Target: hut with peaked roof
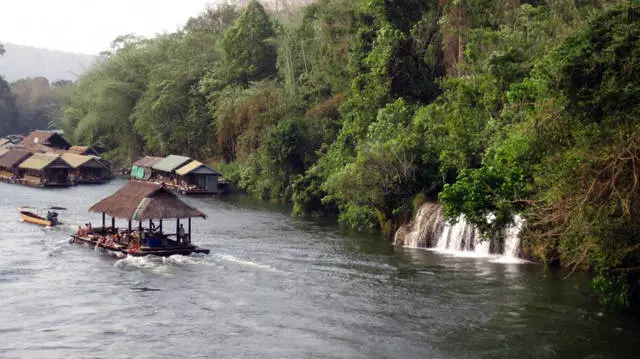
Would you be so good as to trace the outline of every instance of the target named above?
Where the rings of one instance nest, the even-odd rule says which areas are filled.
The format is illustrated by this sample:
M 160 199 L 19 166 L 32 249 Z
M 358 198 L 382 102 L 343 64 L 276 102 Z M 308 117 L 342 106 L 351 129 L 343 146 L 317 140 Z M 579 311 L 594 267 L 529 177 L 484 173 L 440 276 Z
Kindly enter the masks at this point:
M 163 160 L 163 158 L 161 157 L 145 156 L 132 164 L 130 175 L 131 179 L 144 180 L 153 180 L 154 174 L 152 166 Z
M 177 176 L 177 189 L 183 193 L 188 194 L 214 194 L 218 192 L 218 179 L 221 174 L 200 162 L 195 160 L 193 160 L 185 165 L 177 169 L 175 172 Z
M 32 132 L 21 140 L 19 144 L 25 148 L 41 152 L 46 152 L 56 150 L 68 150 L 71 146 L 68 141 L 65 140 L 60 133 L 53 131 L 47 131 L 37 130 Z
M 89 233 L 79 229 L 78 233 L 73 236 L 74 240 L 133 255 L 150 255 L 168 256 L 173 254 L 208 253 L 210 251 L 191 245 L 191 219 L 196 217 L 207 218 L 204 213 L 182 201 L 179 197 L 164 185 L 132 180 L 119 190 L 90 207 L 89 212 L 102 213 L 102 227 L 96 229 Z M 176 219 L 175 234 L 164 232 L 162 221 L 168 219 Z M 128 226 L 125 230 L 115 227 L 116 218 L 128 220 Z M 179 220 L 188 219 L 188 232 L 184 232 Z M 106 215 L 111 216 L 111 226 L 107 228 Z M 137 222 L 137 228 L 132 228 L 132 222 Z M 155 227 L 154 220 L 159 220 L 159 226 Z M 144 227 L 145 221 L 149 221 L 149 227 Z
M 31 156 L 30 152 L 18 149 L 2 149 L 3 152 L 0 156 L 0 180 L 7 182 L 15 182 L 21 175 L 20 171 L 18 166 Z
M 74 153 L 65 153 L 60 157 L 69 164 L 70 168 L 69 174 L 71 182 L 75 184 L 96 184 L 103 183 L 109 180 L 111 176 L 109 168 L 102 163 L 98 157 L 73 154 Z
M 94 149 L 90 146 L 83 146 L 75 145 L 70 147 L 67 151 L 67 152 L 79 155 L 91 156 L 100 157 L 100 154 Z
M 175 183 L 175 171 L 193 160 L 189 157 L 176 155 L 169 155 L 163 159 L 152 166 L 152 170 L 153 169 L 156 175 L 157 179 L 163 182 Z
M 69 171 L 71 167 L 59 154 L 53 153 L 35 153 L 17 166 L 22 175 L 18 182 L 26 185 L 38 187 L 62 187 L 71 185 L 69 178 Z

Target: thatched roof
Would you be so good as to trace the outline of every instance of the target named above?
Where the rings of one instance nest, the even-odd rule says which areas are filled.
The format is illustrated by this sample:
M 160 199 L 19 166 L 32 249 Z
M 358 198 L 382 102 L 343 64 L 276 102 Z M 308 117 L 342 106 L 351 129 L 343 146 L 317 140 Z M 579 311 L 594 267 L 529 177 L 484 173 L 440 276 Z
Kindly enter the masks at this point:
M 183 218 L 198 217 L 206 218 L 205 214 L 199 210 L 190 206 L 184 202 L 176 195 L 161 184 L 135 181 L 131 181 L 110 196 L 93 205 L 88 211 L 92 212 L 105 213 L 112 217 L 136 220 L 161 219 Z

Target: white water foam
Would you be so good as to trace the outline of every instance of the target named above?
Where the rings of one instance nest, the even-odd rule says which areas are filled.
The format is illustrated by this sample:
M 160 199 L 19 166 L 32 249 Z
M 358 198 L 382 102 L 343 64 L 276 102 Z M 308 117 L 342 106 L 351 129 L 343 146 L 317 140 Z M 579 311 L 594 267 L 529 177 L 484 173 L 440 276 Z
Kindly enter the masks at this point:
M 275 272 L 281 272 L 276 269 L 268 265 L 258 263 L 242 259 L 231 255 L 225 254 L 216 254 L 215 256 L 220 259 L 224 260 L 224 261 L 242 265 L 244 266 L 256 268 L 268 271 Z
M 517 257 L 520 245 L 520 240 L 519 235 L 522 229 L 524 222 L 523 218 L 517 214 L 513 219 L 513 223 L 507 227 L 505 231 L 504 248 L 504 255 L 507 257 Z
M 520 243 L 519 234 L 524 224 L 524 219 L 517 214 L 514 218 L 514 222 L 506 228 L 502 235 L 504 239 L 504 254 L 491 253 L 492 245 L 499 246 L 493 238 L 483 238 L 479 230 L 472 224 L 466 221 L 465 216 L 459 216 L 454 224 L 448 223 L 444 220 L 441 211 L 441 207 L 432 203 L 423 205 L 418 211 L 414 223 L 406 234 L 404 243 L 404 247 L 426 249 L 455 257 L 476 258 L 492 258 L 491 262 L 513 264 L 526 263 L 528 262 L 518 257 Z M 437 234 L 435 242 L 431 248 L 426 248 L 429 241 L 426 237 L 435 233 Z M 489 214 L 487 219 L 490 223 L 495 219 L 495 215 Z

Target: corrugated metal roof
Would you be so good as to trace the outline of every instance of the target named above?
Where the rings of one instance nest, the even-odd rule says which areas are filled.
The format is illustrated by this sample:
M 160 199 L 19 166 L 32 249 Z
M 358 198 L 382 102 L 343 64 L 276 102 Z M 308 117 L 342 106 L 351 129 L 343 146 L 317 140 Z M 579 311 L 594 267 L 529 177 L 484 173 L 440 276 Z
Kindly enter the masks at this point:
M 37 130 L 33 131 L 23 139 L 20 143 L 26 147 L 33 146 L 38 146 L 45 145 L 43 146 L 53 147 L 70 148 L 71 145 L 57 132 L 53 131 L 47 131 Z M 54 145 L 54 142 L 57 142 L 57 145 Z
M 148 168 L 151 167 L 164 159 L 164 158 L 160 157 L 146 156 L 133 163 L 134 166 L 139 167 L 144 167 Z
M 95 156 L 88 156 L 80 155 L 72 153 L 66 153 L 61 156 L 63 160 L 69 164 L 73 168 L 86 167 L 99 168 L 104 167 L 98 160 Z
M 11 168 L 19 164 L 32 154 L 27 151 L 16 149 L 11 149 L 0 157 L 0 167 L 5 168 Z
M 62 155 L 62 157 L 72 168 L 77 168 L 81 166 L 87 162 L 92 159 L 91 157 L 79 155 L 71 153 L 66 153 Z
M 49 166 L 70 167 L 65 161 L 61 159 L 60 155 L 49 153 L 36 153 L 19 165 L 19 168 L 38 170 L 41 170 Z
M 183 176 L 193 172 L 197 170 L 198 174 L 203 174 L 220 175 L 219 173 L 200 162 L 195 159 L 184 166 L 175 171 L 177 175 Z
M 169 155 L 161 161 L 152 166 L 153 169 L 165 172 L 171 172 L 187 163 L 191 161 L 189 157 L 173 155 Z

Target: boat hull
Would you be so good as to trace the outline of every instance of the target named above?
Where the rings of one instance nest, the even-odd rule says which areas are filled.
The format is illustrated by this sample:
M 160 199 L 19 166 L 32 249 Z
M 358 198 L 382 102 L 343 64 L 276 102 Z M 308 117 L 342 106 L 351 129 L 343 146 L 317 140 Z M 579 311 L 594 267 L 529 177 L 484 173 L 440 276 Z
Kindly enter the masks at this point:
M 47 227 L 51 227 L 52 226 L 52 222 L 45 219 L 33 213 L 26 211 L 21 211 L 20 214 L 21 218 L 26 222 L 43 226 Z

